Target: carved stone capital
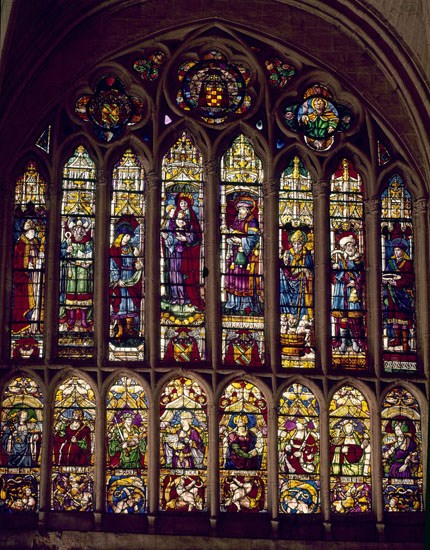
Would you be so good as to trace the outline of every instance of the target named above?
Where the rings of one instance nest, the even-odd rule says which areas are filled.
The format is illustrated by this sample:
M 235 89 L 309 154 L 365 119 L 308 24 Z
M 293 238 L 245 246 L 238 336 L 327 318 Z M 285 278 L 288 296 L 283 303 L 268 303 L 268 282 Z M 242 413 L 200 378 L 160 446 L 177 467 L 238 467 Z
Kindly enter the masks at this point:
M 365 212 L 367 216 L 376 215 L 377 215 L 380 207 L 380 201 L 377 197 L 372 197 L 367 199 L 364 202 Z
M 272 178 L 265 180 L 263 183 L 263 190 L 264 196 L 268 196 L 273 195 L 277 192 L 278 185 L 276 180 L 273 178 Z
M 313 188 L 313 194 L 316 199 L 327 196 L 329 188 L 329 182 L 325 180 L 320 180 L 318 181 L 313 183 L 312 190 Z
M 157 172 L 151 171 L 146 174 L 146 179 L 148 192 L 151 192 L 157 190 L 160 186 L 160 179 L 156 173 Z
M 421 198 L 414 201 L 413 206 L 413 211 L 415 216 L 420 216 L 424 214 L 426 214 L 428 207 L 428 200 L 425 198 Z
M 206 160 L 204 163 L 204 171 L 206 178 L 210 177 L 215 175 L 217 170 L 217 163 L 215 160 L 211 159 L 212 160 Z

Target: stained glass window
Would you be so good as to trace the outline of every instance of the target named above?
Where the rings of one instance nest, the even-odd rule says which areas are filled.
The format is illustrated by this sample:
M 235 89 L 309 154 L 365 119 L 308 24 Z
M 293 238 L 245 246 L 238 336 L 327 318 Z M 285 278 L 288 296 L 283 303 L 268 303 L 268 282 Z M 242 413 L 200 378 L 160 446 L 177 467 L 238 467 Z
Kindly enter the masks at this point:
M 58 353 L 60 357 L 79 358 L 92 358 L 94 341 L 93 334 L 93 289 L 94 267 L 94 227 L 96 183 L 95 165 L 84 147 L 79 146 L 64 167 L 63 176 L 61 211 L 60 286 L 59 301 L 60 305 L 59 324 Z
M 258 387 L 251 383 L 243 380 L 238 380 L 228 385 L 220 398 L 219 429 L 220 490 L 220 505 L 222 511 L 231 512 L 259 512 L 266 511 L 267 506 L 267 406 L 265 398 Z
M 39 507 L 39 492 L 42 434 L 43 408 L 43 397 L 39 385 L 31 378 L 27 376 L 19 376 L 10 381 L 3 392 L 0 413 L 0 512 L 36 512 Z
M 262 190 L 263 172 L 261 160 L 257 156 L 251 143 L 244 135 L 240 135 L 234 141 L 221 160 L 221 294 L 222 316 L 222 353 L 223 361 L 227 366 L 245 368 L 261 367 L 264 361 L 264 315 L 263 292 L 263 213 Z
M 365 251 L 363 218 L 363 194 L 361 177 L 348 159 L 344 159 L 331 178 L 330 207 L 330 242 L 331 264 L 331 317 L 332 339 L 332 365 L 336 368 L 366 368 L 366 349 L 367 345 L 366 316 Z
M 384 510 L 388 512 L 411 512 L 423 510 L 423 477 L 422 454 L 422 441 L 420 409 L 417 401 L 413 395 L 401 386 L 397 386 L 388 392 L 382 404 L 382 439 L 383 485 Z
M 279 469 L 279 508 L 282 513 L 297 514 L 306 514 L 320 512 L 320 484 L 319 480 L 320 464 L 319 440 L 320 436 L 319 413 L 319 404 L 314 394 L 305 386 L 294 382 L 283 393 L 280 399 L 278 411 L 278 447 Z
M 202 158 L 190 135 L 184 132 L 178 140 L 163 159 L 162 172 L 163 185 L 162 190 L 161 253 L 161 341 L 163 362 L 189 363 L 199 362 L 205 359 L 205 310 L 203 276 L 204 243 L 203 238 L 203 208 L 204 190 Z
M 314 248 L 312 184 L 311 179 L 300 158 L 296 156 L 291 161 L 288 166 L 281 175 L 279 195 L 279 245 L 280 267 L 280 296 L 281 328 L 280 332 L 282 361 L 282 366 L 286 368 L 291 367 L 310 368 L 314 366 L 315 354 L 313 286 L 314 280 L 314 263 L 313 256 Z
M 110 248 L 110 320 L 109 359 L 114 360 L 144 360 L 144 354 L 144 250 L 144 239 L 145 187 L 144 172 L 139 160 L 131 149 L 127 149 L 120 161 L 114 166 L 112 182 L 113 189 L 111 207 Z
M 86 381 L 74 376 L 65 380 L 57 387 L 54 398 L 53 433 L 53 440 L 51 509 L 57 511 L 78 511 L 85 512 L 94 510 L 93 494 L 94 478 L 94 434 L 96 410 L 94 391 Z
M 31 161 L 27 165 L 24 173 L 17 181 L 15 187 L 15 204 L 13 232 L 13 302 L 11 314 L 11 330 L 10 355 L 15 359 L 31 359 L 43 357 L 43 336 L 45 269 L 46 230 L 47 216 L 47 185 L 39 172 L 36 164 Z
M 370 435 L 370 415 L 367 402 L 362 393 L 352 386 L 345 385 L 335 393 L 330 403 L 329 410 L 330 452 L 330 499 L 332 513 L 341 514 L 367 512 L 371 511 L 371 458 Z
M 383 346 L 384 368 L 386 372 L 411 372 L 417 370 L 416 357 L 415 294 L 415 281 L 413 261 L 414 249 L 411 196 L 399 175 L 394 175 L 389 181 L 386 189 L 382 192 L 381 199 L 382 206 L 381 219 L 382 291 L 383 329 Z
M 106 430 L 107 434 L 106 445 L 106 485 L 107 511 L 113 513 L 144 513 L 147 509 L 147 440 L 148 418 L 148 405 L 145 393 L 141 385 L 133 379 L 126 377 L 120 377 L 110 387 L 107 396 Z
M 160 406 L 160 510 L 177 512 L 184 511 L 203 511 L 207 509 L 207 465 L 208 443 L 207 396 L 198 383 L 187 377 L 181 377 L 173 380 L 166 385 L 161 395 Z
M 177 91 L 176 101 L 179 107 L 186 112 L 190 112 L 200 117 L 204 121 L 210 124 L 219 124 L 227 120 L 244 114 L 250 110 L 252 103 L 252 98 L 246 89 L 250 81 L 251 72 L 249 68 L 241 64 L 228 63 L 224 54 L 216 50 L 212 50 L 203 55 L 202 59 L 198 61 L 186 61 L 179 66 L 178 73 L 178 80 L 181 88 Z

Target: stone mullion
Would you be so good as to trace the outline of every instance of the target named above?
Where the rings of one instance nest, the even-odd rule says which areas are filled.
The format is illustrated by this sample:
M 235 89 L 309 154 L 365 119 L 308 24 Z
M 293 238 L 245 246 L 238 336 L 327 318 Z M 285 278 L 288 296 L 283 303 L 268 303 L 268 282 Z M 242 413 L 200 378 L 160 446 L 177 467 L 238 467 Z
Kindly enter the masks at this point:
M 153 172 L 149 172 L 146 176 L 147 186 L 146 197 L 147 211 L 145 222 L 146 231 L 145 252 L 145 335 L 146 359 L 152 368 L 156 367 L 159 361 L 160 353 L 160 309 L 159 305 L 160 297 L 160 265 L 159 261 L 160 253 L 160 244 L 159 240 L 160 234 L 160 200 L 161 180 L 157 173 Z M 154 344 L 158 341 L 158 345 Z
M 220 501 L 219 494 L 220 490 L 219 483 L 219 433 L 218 410 L 218 405 L 215 403 L 208 406 L 209 446 L 209 450 L 207 470 L 208 504 L 208 508 L 210 516 L 211 532 L 212 536 L 217 536 L 217 527 L 219 512 L 219 505 Z
M 328 212 L 328 204 L 329 182 L 321 180 L 313 184 L 314 208 L 314 232 L 315 270 L 314 300 L 315 322 L 315 332 L 317 355 L 316 361 L 319 360 L 323 372 L 326 373 L 330 370 L 331 345 L 330 302 L 330 273 L 331 265 L 329 259 L 329 249 L 330 245 L 329 238 L 330 232 Z
M 147 213 L 145 223 L 146 231 L 145 249 L 146 253 L 145 272 L 145 334 L 146 358 L 151 368 L 152 387 L 154 391 L 155 385 L 154 370 L 158 363 L 160 355 L 159 345 L 154 344 L 160 340 L 160 310 L 159 306 L 160 284 L 160 267 L 159 263 L 160 249 L 159 239 L 160 215 L 160 199 L 161 181 L 156 172 L 150 172 L 146 175 L 147 189 L 146 195 Z M 148 516 L 149 532 L 153 534 L 155 526 L 155 519 L 159 509 L 159 412 L 158 403 L 153 399 L 149 410 L 148 443 L 149 454 L 148 459 Z M 153 344 L 149 347 L 148 342 Z
M 369 198 L 365 202 L 366 260 L 366 287 L 365 294 L 366 298 L 365 307 L 367 311 L 367 339 L 368 345 L 367 358 L 367 363 L 370 367 L 369 370 L 374 372 L 378 376 L 384 373 L 381 367 L 382 348 L 381 307 L 381 286 L 380 281 L 381 265 L 380 225 L 379 210 L 380 202 L 378 198 Z
M 102 367 L 106 359 L 108 336 L 109 315 L 108 292 L 108 286 L 109 276 L 104 277 L 103 274 L 109 274 L 109 266 L 106 251 L 109 247 L 110 198 L 108 189 L 106 169 L 100 168 L 97 172 L 97 180 L 96 187 L 97 191 L 96 200 L 95 235 L 95 253 L 94 262 L 95 266 L 94 291 L 94 328 L 96 353 L 96 359 L 98 367 Z
M 430 335 L 429 312 L 428 308 L 429 300 L 429 275 L 428 271 L 430 251 L 429 248 L 429 242 L 428 199 L 421 198 L 414 202 L 413 209 L 414 245 L 415 249 L 414 258 L 416 285 L 416 318 L 417 342 L 417 350 L 419 350 L 422 361 L 422 366 L 426 377 L 429 378 L 430 362 Z
M 279 331 L 280 320 L 279 313 L 279 298 L 278 285 L 279 275 L 278 271 L 279 261 L 278 228 L 279 212 L 277 188 L 278 189 L 277 181 L 273 178 L 271 173 L 269 173 L 263 184 L 264 200 L 264 225 L 263 244 L 264 274 L 264 300 L 265 322 L 265 342 L 268 342 L 269 349 L 266 349 L 266 358 L 269 363 L 267 366 L 274 372 L 278 371 L 280 362 Z
M 204 165 L 204 177 L 205 181 L 204 196 L 204 265 L 207 269 L 207 276 L 204 280 L 205 288 L 205 298 L 206 352 L 207 359 L 214 370 L 218 370 L 221 360 L 221 340 L 222 326 L 219 311 L 220 290 L 219 233 L 219 197 L 220 187 L 218 166 L 214 159 L 208 159 Z

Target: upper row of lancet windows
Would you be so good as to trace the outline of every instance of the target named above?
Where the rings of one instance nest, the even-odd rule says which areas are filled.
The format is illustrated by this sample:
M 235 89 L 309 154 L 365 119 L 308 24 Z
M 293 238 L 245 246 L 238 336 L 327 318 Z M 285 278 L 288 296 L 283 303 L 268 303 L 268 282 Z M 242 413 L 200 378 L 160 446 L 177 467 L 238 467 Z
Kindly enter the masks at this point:
M 205 251 L 205 191 L 202 155 L 189 134 L 184 132 L 163 158 L 162 167 L 159 255 L 160 269 L 160 360 L 167 365 L 198 365 L 207 360 L 206 338 Z M 265 363 L 264 313 L 264 235 L 263 166 L 250 141 L 240 134 L 220 159 L 219 221 L 220 250 L 221 356 L 224 367 L 262 369 Z M 333 368 L 367 369 L 368 296 L 366 290 L 366 240 L 362 178 L 350 160 L 344 158 L 331 176 L 328 191 L 328 243 L 331 265 L 328 281 L 331 296 L 330 315 L 331 364 Z M 63 167 L 58 254 L 58 298 L 56 352 L 59 358 L 86 359 L 94 357 L 94 255 L 97 188 L 96 165 L 84 147 L 79 146 Z M 109 274 L 108 358 L 112 361 L 143 361 L 145 357 L 145 251 L 146 177 L 142 163 L 133 150 L 128 148 L 113 168 L 111 180 Z M 319 229 L 314 218 L 312 179 L 302 159 L 293 155 L 279 178 L 278 212 L 280 364 L 284 368 L 316 368 L 316 349 L 314 303 L 314 236 Z M 379 199 L 380 224 L 382 336 L 384 369 L 388 372 L 416 371 L 416 348 L 414 248 L 412 217 L 412 197 L 399 174 L 394 173 L 388 179 Z M 43 343 L 47 241 L 47 186 L 35 163 L 31 161 L 16 182 L 13 233 L 12 304 L 10 316 L 10 357 L 36 359 L 44 356 Z

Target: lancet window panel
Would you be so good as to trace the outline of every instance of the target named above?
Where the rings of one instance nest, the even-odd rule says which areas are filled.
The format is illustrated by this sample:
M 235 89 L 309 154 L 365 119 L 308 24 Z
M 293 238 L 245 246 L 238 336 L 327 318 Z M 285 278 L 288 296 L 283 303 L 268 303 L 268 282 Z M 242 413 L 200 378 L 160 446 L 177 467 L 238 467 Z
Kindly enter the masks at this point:
M 46 439 L 43 431 L 44 409 L 44 398 L 39 384 L 30 376 L 22 375 L 9 381 L 3 391 L 0 407 L 0 488 L 2 496 L 0 500 L 0 512 L 12 513 L 37 512 L 39 507 L 40 472 L 42 445 L 46 445 Z

